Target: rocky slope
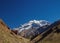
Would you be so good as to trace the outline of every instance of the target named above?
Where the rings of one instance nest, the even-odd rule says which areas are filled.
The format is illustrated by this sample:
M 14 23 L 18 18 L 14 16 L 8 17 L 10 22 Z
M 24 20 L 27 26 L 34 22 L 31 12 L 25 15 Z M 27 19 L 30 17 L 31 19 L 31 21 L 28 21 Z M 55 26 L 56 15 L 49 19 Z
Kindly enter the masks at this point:
M 60 20 L 59 20 L 55 22 L 46 28 L 48 28 L 48 30 L 47 30 L 33 39 L 32 42 L 35 43 L 60 43 Z
M 41 42 L 44 43 L 60 43 L 60 20 L 59 20 L 55 22 L 48 28 L 52 28 L 53 30 L 51 33 L 46 36 L 43 40 L 39 41 L 39 43 Z
M 19 36 L 15 34 L 10 30 L 9 29 L 5 23 L 0 19 L 0 43 L 27 43 L 28 41 L 29 40 L 25 39 L 24 38 Z

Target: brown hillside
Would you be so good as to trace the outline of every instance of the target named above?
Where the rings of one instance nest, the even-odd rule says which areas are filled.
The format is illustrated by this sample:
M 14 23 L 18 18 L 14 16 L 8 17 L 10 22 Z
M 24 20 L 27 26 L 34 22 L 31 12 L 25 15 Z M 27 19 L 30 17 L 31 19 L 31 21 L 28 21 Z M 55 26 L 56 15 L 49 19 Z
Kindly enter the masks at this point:
M 58 21 L 57 21 L 52 24 L 48 27 L 47 26 L 48 30 L 47 30 L 41 34 L 40 34 L 30 42 L 37 43 L 60 43 L 60 20 Z
M 45 38 L 38 42 L 41 43 L 60 43 L 60 20 L 58 21 L 57 21 L 50 26 L 48 27 L 53 30 L 52 31 L 52 32 L 49 33 Z
M 13 31 L 12 33 L 10 29 L 9 31 L 9 27 L 8 29 L 7 25 L 5 25 L 5 24 L 0 18 L 0 43 L 28 43 L 28 41 L 29 40 L 25 39 L 24 38 L 14 34 Z

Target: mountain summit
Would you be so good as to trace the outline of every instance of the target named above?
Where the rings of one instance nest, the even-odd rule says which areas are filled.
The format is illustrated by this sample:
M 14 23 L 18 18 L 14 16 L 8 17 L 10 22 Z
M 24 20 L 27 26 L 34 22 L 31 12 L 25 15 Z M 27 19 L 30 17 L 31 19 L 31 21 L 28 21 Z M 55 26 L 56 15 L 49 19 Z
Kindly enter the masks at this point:
M 29 21 L 30 22 L 23 24 L 21 27 L 17 28 L 14 29 L 18 31 L 17 34 L 21 35 L 21 36 L 30 38 L 39 34 L 45 31 L 46 29 L 45 28 L 51 24 L 47 21 L 45 20 L 33 20 Z

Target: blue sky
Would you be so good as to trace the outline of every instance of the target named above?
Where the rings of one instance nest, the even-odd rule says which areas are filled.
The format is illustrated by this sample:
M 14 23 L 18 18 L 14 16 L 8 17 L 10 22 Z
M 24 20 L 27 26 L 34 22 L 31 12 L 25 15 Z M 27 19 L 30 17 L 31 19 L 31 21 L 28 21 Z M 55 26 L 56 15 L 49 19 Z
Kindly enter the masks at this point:
M 31 20 L 35 20 L 33 19 L 40 20 L 46 20 L 50 22 L 53 22 L 59 19 L 60 19 L 60 0 L 0 0 L 0 18 L 4 20 L 4 21 L 10 28 L 19 27 L 21 23 L 22 24 L 23 24 Z

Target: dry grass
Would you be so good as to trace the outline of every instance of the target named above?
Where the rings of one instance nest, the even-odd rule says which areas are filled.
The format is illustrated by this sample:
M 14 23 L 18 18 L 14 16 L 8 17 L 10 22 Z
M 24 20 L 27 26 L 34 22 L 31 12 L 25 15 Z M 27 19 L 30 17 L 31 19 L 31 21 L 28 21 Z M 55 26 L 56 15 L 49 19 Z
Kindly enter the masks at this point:
M 28 43 L 29 40 L 17 35 L 16 35 L 8 29 L 8 28 L 0 19 L 0 43 Z M 11 33 L 12 33 L 12 34 L 11 35 Z
M 48 36 L 41 41 L 37 43 L 60 43 L 60 32 L 59 34 L 55 33 L 53 34 L 52 34 L 49 36 Z
M 49 34 L 49 35 L 39 42 L 37 43 L 60 43 L 60 31 L 59 34 L 57 30 L 56 32 L 53 32 Z M 58 25 L 57 26 L 60 30 L 60 25 Z M 57 29 L 57 28 L 56 27 L 56 29 Z

